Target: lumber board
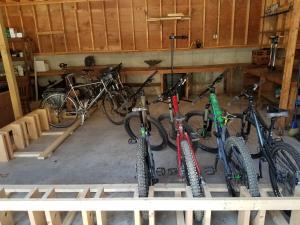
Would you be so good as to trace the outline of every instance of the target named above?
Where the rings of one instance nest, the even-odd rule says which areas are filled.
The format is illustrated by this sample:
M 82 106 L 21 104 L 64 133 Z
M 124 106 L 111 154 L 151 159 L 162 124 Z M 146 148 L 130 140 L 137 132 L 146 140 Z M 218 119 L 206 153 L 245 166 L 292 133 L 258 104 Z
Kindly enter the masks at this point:
M 44 150 L 42 152 L 38 157 L 40 159 L 44 159 L 46 158 L 55 151 L 58 146 L 63 143 L 63 142 L 67 137 L 71 135 L 73 131 L 77 129 L 80 125 L 80 120 L 77 120 L 74 124 L 65 130 L 63 135 L 60 136 Z
M 9 155 L 7 147 L 6 140 L 4 134 L 0 133 L 0 162 L 5 162 L 9 161 L 10 158 Z

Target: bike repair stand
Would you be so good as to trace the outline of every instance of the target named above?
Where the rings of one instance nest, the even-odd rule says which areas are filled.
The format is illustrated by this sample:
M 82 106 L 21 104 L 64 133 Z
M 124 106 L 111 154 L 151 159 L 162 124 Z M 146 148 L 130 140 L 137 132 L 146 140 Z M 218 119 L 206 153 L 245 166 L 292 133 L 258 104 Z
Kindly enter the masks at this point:
M 184 40 L 182 39 L 186 39 L 189 37 L 185 35 L 177 36 L 175 36 L 173 32 L 169 37 L 170 41 L 170 45 L 171 57 L 171 82 L 173 87 L 174 83 L 174 56 L 175 44 L 175 40 L 179 39 Z

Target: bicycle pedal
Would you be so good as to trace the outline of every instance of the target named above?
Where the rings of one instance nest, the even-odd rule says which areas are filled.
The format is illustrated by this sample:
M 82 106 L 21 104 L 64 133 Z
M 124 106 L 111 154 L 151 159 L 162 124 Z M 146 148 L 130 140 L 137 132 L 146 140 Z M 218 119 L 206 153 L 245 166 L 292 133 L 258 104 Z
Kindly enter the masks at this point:
M 212 166 L 206 166 L 208 167 L 204 167 L 204 173 L 207 175 L 214 175 L 216 171 L 214 167 Z
M 168 175 L 171 176 L 177 175 L 178 173 L 178 169 L 176 168 L 170 168 L 166 171 L 168 171 Z
M 128 140 L 128 144 L 136 144 L 137 142 L 137 140 L 132 138 L 129 138 Z
M 159 176 L 165 176 L 166 172 L 165 168 L 163 167 L 160 167 L 156 168 L 156 174 Z

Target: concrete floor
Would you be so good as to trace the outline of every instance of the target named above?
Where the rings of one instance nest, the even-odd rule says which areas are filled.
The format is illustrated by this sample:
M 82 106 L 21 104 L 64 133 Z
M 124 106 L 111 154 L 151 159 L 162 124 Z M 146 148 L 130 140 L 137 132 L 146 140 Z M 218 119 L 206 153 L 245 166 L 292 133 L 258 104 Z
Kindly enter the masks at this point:
M 58 148 L 51 157 L 45 160 L 39 160 L 32 158 L 18 158 L 6 163 L 0 163 L 0 184 L 92 184 L 115 183 L 135 183 L 135 157 L 136 153 L 135 146 L 127 144 L 128 138 L 123 126 L 114 125 L 108 121 L 102 112 L 98 110 L 69 138 Z M 176 153 L 168 148 L 162 151 L 154 153 L 156 167 L 172 168 L 176 167 Z M 227 213 L 213 213 L 213 224 L 235 224 L 236 213 L 229 212 Z M 203 151 L 198 151 L 197 156 L 202 167 L 213 165 L 214 159 L 214 155 Z M 207 183 L 224 183 L 222 166 L 220 164 L 218 171 L 214 176 L 203 175 Z M 109 224 L 132 224 L 132 218 L 126 219 L 123 213 L 119 214 L 113 214 L 110 218 Z M 230 98 L 222 96 L 220 102 L 224 108 L 229 108 L 231 112 L 239 111 L 245 107 L 245 103 L 237 103 L 230 106 L 226 105 Z M 180 105 L 182 114 L 194 109 L 202 109 L 204 100 L 202 102 L 195 105 L 182 101 Z M 167 105 L 160 103 L 150 107 L 151 115 L 155 117 L 163 112 L 167 112 Z M 160 182 L 180 182 L 182 181 L 176 175 L 159 177 Z M 167 214 L 163 213 L 158 217 L 158 224 L 175 224 L 174 220 L 165 219 Z M 249 148 L 251 152 L 256 150 L 254 137 L 249 140 Z M 300 143 L 295 140 L 287 137 L 286 141 L 298 148 Z M 266 171 L 265 176 L 260 182 L 269 183 Z M 236 126 L 233 121 L 232 129 L 236 131 Z M 35 143 L 36 148 L 39 147 L 41 143 Z M 40 142 L 49 142 L 49 140 L 43 140 Z M 269 220 L 267 224 L 273 224 Z M 264 165 L 265 171 L 268 168 Z

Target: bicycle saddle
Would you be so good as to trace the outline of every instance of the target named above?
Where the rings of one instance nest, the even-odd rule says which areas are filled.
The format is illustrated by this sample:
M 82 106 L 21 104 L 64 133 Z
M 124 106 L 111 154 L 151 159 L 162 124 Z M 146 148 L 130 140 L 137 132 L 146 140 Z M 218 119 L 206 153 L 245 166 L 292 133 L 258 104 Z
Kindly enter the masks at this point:
M 288 110 L 277 108 L 279 107 L 269 106 L 267 108 L 267 117 L 270 118 L 284 117 L 288 117 Z

